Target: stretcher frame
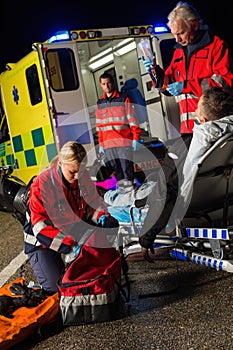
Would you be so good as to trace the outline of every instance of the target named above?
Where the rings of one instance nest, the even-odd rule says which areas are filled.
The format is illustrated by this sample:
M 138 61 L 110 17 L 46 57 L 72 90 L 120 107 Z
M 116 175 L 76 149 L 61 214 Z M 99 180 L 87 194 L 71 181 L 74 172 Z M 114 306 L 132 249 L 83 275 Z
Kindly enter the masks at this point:
M 172 258 L 189 261 L 219 270 L 223 270 L 229 272 L 233 272 L 233 183 L 232 179 L 233 175 L 233 133 L 228 133 L 220 138 L 215 144 L 211 146 L 198 163 L 198 168 L 195 175 L 191 200 L 187 211 L 183 219 L 178 221 L 175 230 L 169 233 L 165 231 L 157 236 L 154 242 L 154 248 L 168 247 Z M 126 256 L 141 252 L 141 247 L 138 241 L 143 222 L 134 222 L 133 212 L 135 205 L 130 207 L 130 223 L 120 222 L 118 237 L 118 244 L 121 248 Z

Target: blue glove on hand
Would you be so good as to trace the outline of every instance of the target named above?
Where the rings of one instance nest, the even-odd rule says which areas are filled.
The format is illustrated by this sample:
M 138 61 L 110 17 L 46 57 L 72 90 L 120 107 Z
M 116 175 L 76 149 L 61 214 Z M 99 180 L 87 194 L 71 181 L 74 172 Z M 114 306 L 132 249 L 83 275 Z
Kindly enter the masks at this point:
M 77 256 L 78 255 L 80 250 L 80 247 L 77 243 L 75 246 L 74 244 L 73 250 L 72 250 L 75 255 Z
M 182 92 L 184 83 L 182 82 L 174 82 L 176 83 L 169 84 L 166 90 L 167 90 L 171 95 L 176 96 L 180 95 Z
M 141 146 L 140 142 L 137 140 L 133 140 L 132 143 L 132 149 L 135 151 L 139 150 Z
M 80 246 L 77 244 L 73 246 L 72 251 L 68 254 L 65 255 L 65 262 L 68 263 L 72 262 L 79 254 L 80 250 Z
M 119 227 L 119 224 L 117 220 L 113 217 L 106 214 L 103 214 L 98 220 L 98 224 L 102 226 L 104 228 L 114 228 Z
M 150 73 L 151 69 L 151 66 L 153 66 L 153 62 L 150 61 L 152 60 L 147 59 L 149 60 L 142 60 L 143 63 L 146 71 L 148 73 Z
M 103 227 L 107 228 L 110 227 L 111 220 L 110 216 L 109 216 L 105 214 L 103 214 L 98 220 L 98 224 L 99 224 Z
M 104 148 L 101 146 L 99 146 L 99 153 L 101 154 L 105 154 Z

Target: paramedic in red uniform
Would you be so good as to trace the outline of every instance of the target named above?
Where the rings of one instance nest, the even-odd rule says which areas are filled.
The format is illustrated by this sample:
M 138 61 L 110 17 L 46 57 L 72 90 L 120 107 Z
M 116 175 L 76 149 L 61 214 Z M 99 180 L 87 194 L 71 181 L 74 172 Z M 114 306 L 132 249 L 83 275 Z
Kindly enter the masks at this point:
M 167 150 L 163 163 L 163 170 L 164 178 L 159 187 L 165 186 L 167 193 L 164 199 L 164 209 L 158 221 L 151 205 L 148 213 L 147 220 L 148 225 L 144 227 L 144 233 L 147 232 L 142 238 L 142 246 L 145 247 L 146 238 L 152 232 L 154 237 L 164 228 L 177 198 L 180 184 L 182 180 L 182 172 L 183 164 L 187 154 L 193 134 L 195 114 L 199 100 L 203 93 L 211 87 L 217 87 L 221 88 L 228 93 L 232 93 L 233 79 L 233 75 L 232 58 L 230 54 L 229 49 L 225 42 L 217 36 L 211 33 L 207 25 L 205 25 L 194 7 L 187 2 L 179 2 L 168 16 L 168 25 L 176 41 L 175 50 L 170 64 L 165 71 L 157 64 L 148 60 L 143 62 L 147 71 L 151 76 L 154 86 L 167 96 L 175 96 L 176 100 L 179 104 L 180 114 L 180 138 L 168 140 L 165 145 Z M 143 253 L 149 260 L 148 254 L 148 250 L 144 248 Z M 169 154 L 178 155 L 177 159 L 173 159 Z
M 115 87 L 113 77 L 108 73 L 104 73 L 99 77 L 99 81 L 104 93 L 97 101 L 96 110 L 96 129 L 98 137 L 99 147 L 99 152 L 105 154 L 106 159 L 113 169 L 119 184 L 122 182 L 123 185 L 132 185 L 134 181 L 133 152 L 138 149 L 141 130 L 136 121 L 136 117 L 134 108 L 128 96 L 124 93 L 120 93 Z
M 188 2 L 179 2 L 168 16 L 168 26 L 174 36 L 176 42 L 175 49 L 171 63 L 165 71 L 154 61 L 152 65 L 148 60 L 144 62 L 147 72 L 149 72 L 151 77 L 155 77 L 154 83 L 156 88 L 160 88 L 164 94 L 169 95 L 176 96 L 176 100 L 179 104 L 180 114 L 180 132 L 182 136 L 191 139 L 194 125 L 195 113 L 199 99 L 203 92 L 209 87 L 217 86 L 222 88 L 227 91 L 231 90 L 233 83 L 233 69 L 229 49 L 224 41 L 217 36 L 212 34 L 207 25 L 204 25 L 200 16 L 194 8 Z
M 79 250 L 80 241 L 87 230 L 94 227 L 98 224 L 103 227 L 117 227 L 118 223 L 108 212 L 106 207 L 98 193 L 94 184 L 86 168 L 86 150 L 80 143 L 73 141 L 68 141 L 61 149 L 59 154 L 51 162 L 50 167 L 39 174 L 31 185 L 29 203 L 29 211 L 26 212 L 26 221 L 24 227 L 25 252 L 28 256 L 32 269 L 38 281 L 47 293 L 52 294 L 57 291 L 57 281 L 64 269 L 64 262 L 62 254 L 66 257 L 71 253 L 73 258 L 78 254 Z M 30 221 L 32 225 L 31 229 Z

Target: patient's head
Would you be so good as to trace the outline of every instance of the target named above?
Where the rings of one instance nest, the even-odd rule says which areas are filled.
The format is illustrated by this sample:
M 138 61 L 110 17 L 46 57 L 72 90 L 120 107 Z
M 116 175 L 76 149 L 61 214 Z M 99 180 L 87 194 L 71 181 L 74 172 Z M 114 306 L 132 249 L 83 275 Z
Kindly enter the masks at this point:
M 216 120 L 224 117 L 229 115 L 233 115 L 233 95 L 225 91 L 218 87 L 213 87 L 208 89 L 204 92 L 200 98 L 195 114 L 200 123 L 203 123 L 207 121 Z

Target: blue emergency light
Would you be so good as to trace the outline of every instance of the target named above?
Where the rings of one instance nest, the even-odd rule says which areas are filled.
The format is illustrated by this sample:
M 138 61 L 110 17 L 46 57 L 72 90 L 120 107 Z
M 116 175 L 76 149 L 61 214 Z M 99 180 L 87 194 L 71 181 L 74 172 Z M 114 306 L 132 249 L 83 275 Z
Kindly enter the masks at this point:
M 107 36 L 109 36 L 110 35 L 105 33 L 109 29 L 102 29 L 104 30 L 86 31 L 81 31 L 79 32 L 73 31 L 70 37 L 69 31 L 65 30 L 66 31 L 59 31 L 54 35 L 50 38 L 48 39 L 48 43 L 67 40 L 77 40 L 78 38 L 82 39 L 86 39 L 86 37 L 89 39 L 99 38 Z M 147 33 L 152 34 L 165 33 L 169 31 L 167 26 L 162 24 L 155 24 L 157 25 L 149 26 L 131 27 L 130 30 L 130 34 L 133 35 L 143 35 Z M 128 29 L 123 28 L 119 28 L 121 29 L 121 35 L 124 35 L 128 32 L 122 32 L 122 29 Z M 112 33 L 112 28 L 111 31 Z
M 54 35 L 50 38 L 48 39 L 48 43 L 51 43 L 56 41 L 65 40 L 70 40 L 70 38 L 69 31 L 65 30 L 67 31 L 59 31 Z
M 168 32 L 168 30 L 167 26 L 166 26 L 162 24 L 156 24 L 155 26 L 154 24 L 153 31 L 154 29 L 154 33 L 158 34 L 159 33 L 164 33 Z

